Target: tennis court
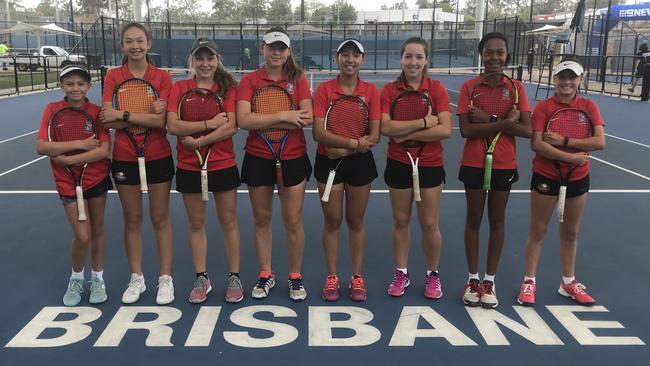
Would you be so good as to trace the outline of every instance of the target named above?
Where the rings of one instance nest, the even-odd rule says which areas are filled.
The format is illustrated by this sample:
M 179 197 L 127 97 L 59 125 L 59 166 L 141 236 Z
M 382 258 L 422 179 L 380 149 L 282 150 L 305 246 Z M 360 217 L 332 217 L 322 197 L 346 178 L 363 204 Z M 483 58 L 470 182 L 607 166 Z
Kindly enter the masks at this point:
M 440 209 L 443 244 L 440 266 L 444 297 L 436 302 L 423 298 L 424 270 L 417 219 L 412 222 L 410 267 L 411 285 L 402 298 L 391 298 L 385 293 L 394 271 L 390 234 L 391 211 L 386 187 L 381 176 L 385 166 L 386 138 L 373 150 L 380 176 L 374 183 L 366 218 L 367 243 L 364 264 L 369 300 L 356 304 L 343 295 L 337 303 L 326 303 L 319 298 L 326 272 L 321 243 L 322 212 L 313 176 L 308 185 L 304 210 L 306 244 L 302 271 L 309 297 L 299 304 L 288 299 L 286 282 L 280 280 L 267 299 L 258 302 L 248 297 L 236 305 L 223 302 L 226 266 L 220 231 L 214 209 L 209 210 L 208 238 L 209 242 L 208 267 L 215 289 L 201 307 L 185 301 L 195 277 L 187 243 L 187 221 L 180 193 L 172 193 L 169 212 L 174 232 L 174 278 L 177 299 L 169 306 L 156 306 L 153 283 L 158 271 L 154 237 L 149 221 L 143 225 L 143 267 L 150 289 L 135 306 L 124 306 L 119 299 L 128 282 L 129 271 L 122 239 L 122 212 L 116 193 L 109 194 L 106 210 L 107 251 L 105 276 L 109 300 L 100 306 L 89 306 L 86 297 L 78 308 L 63 308 L 61 300 L 70 269 L 69 249 L 71 234 L 54 187 L 48 160 L 35 154 L 34 139 L 44 104 L 61 98 L 60 90 L 0 99 L 2 118 L 0 125 L 0 229 L 4 237 L 0 252 L 0 293 L 4 294 L 0 312 L 0 365 L 29 365 L 74 363 L 99 365 L 138 364 L 172 365 L 187 362 L 222 364 L 244 363 L 333 365 L 358 363 L 389 364 L 443 363 L 449 365 L 519 363 L 534 365 L 617 364 L 644 365 L 650 356 L 650 319 L 647 308 L 650 296 L 643 283 L 648 274 L 650 212 L 650 132 L 647 103 L 591 94 L 600 108 L 606 123 L 607 147 L 592 155 L 591 191 L 580 234 L 577 275 L 599 303 L 593 307 L 581 307 L 556 293 L 560 276 L 557 226 L 551 223 L 537 277 L 537 305 L 529 309 L 517 305 L 516 299 L 523 274 L 523 251 L 529 225 L 529 192 L 531 152 L 527 141 L 518 140 L 519 181 L 513 187 L 506 218 L 506 242 L 497 277 L 500 305 L 495 311 L 466 307 L 459 300 L 467 276 L 463 239 L 465 196 L 457 177 L 463 141 L 457 128 L 443 144 L 447 178 Z M 242 243 L 241 277 L 248 294 L 258 276 L 252 236 L 252 210 L 244 185 L 238 197 L 238 214 Z M 287 276 L 287 259 L 278 200 L 274 201 L 274 269 L 279 279 Z M 452 103 L 456 103 L 460 86 L 469 76 L 435 74 L 447 87 Z M 349 277 L 350 260 L 343 228 L 339 256 L 339 274 L 342 279 Z M 380 87 L 397 76 L 389 73 L 364 73 L 362 77 Z M 233 138 L 239 164 L 247 131 L 241 131 Z M 312 76 L 313 88 L 333 76 L 318 72 Z M 100 100 L 99 84 L 94 85 L 88 97 L 97 104 Z M 306 129 L 310 159 L 314 161 L 315 145 Z M 534 106 L 534 86 L 526 85 L 528 96 Z M 487 238 L 487 225 L 484 221 L 482 239 Z

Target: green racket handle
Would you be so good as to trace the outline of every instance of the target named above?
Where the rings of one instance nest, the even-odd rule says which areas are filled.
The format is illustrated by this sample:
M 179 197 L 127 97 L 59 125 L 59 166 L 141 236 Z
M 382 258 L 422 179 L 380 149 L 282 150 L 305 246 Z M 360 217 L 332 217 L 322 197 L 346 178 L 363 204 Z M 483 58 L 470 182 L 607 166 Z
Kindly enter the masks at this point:
M 487 191 L 489 191 L 491 188 L 492 167 L 493 163 L 493 154 L 491 153 L 487 153 L 486 155 L 484 168 L 484 172 L 483 189 Z

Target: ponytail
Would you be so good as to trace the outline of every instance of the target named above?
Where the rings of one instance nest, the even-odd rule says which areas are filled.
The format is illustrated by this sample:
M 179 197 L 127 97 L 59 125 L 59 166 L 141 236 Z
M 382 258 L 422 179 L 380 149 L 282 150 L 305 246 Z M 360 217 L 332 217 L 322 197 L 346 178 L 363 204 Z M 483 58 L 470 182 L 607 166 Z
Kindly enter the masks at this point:
M 221 55 L 216 55 L 219 59 L 219 63 L 215 72 L 213 78 L 219 87 L 219 92 L 224 100 L 229 89 L 238 86 L 235 80 L 231 74 L 225 70 L 225 68 L 221 61 Z
M 282 68 L 283 73 L 284 73 L 289 81 L 295 84 L 297 84 L 304 74 L 304 71 L 298 66 L 293 57 L 290 53 L 288 57 Z

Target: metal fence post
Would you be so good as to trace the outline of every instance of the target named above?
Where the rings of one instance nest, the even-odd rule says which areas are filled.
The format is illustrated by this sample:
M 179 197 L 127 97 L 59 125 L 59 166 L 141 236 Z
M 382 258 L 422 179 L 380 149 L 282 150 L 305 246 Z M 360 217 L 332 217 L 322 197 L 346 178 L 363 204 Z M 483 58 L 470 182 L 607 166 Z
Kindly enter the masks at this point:
M 103 56 L 103 65 L 106 65 L 107 61 L 106 52 L 105 37 L 104 18 L 102 15 L 100 20 L 101 22 L 102 46 Z

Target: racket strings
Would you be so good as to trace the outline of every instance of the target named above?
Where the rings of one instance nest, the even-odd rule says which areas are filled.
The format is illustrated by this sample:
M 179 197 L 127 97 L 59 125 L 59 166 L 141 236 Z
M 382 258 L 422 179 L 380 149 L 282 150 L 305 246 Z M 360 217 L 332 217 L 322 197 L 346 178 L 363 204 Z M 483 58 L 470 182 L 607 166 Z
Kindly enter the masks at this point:
M 216 96 L 212 94 L 204 94 L 200 92 L 191 92 L 184 95 L 181 101 L 180 110 L 180 116 L 183 121 L 203 121 L 211 119 L 218 114 L 222 113 L 222 109 Z
M 592 125 L 587 115 L 583 112 L 576 110 L 560 110 L 553 115 L 550 120 L 547 129 L 549 131 L 559 134 L 564 137 L 582 139 L 590 137 L 592 134 Z
M 265 114 L 272 114 L 284 111 L 293 110 L 293 103 L 289 95 L 284 90 L 279 87 L 267 87 L 261 89 L 253 96 L 252 105 L 252 110 L 254 113 Z M 290 131 L 286 129 L 274 128 L 265 128 L 258 131 L 270 142 L 280 142 Z
M 503 84 L 498 84 L 495 86 L 491 86 L 482 80 L 475 84 L 470 95 L 472 105 L 482 110 L 491 115 L 493 114 L 502 119 L 506 117 L 516 103 L 517 95 L 516 89 L 510 81 Z
M 131 113 L 150 113 L 153 105 L 157 98 L 155 90 L 150 85 L 144 81 L 136 80 L 132 80 L 124 83 L 117 89 L 116 106 L 118 110 L 128 111 Z M 145 127 L 132 125 L 127 128 L 128 132 L 134 135 L 140 135 L 144 134 L 149 130 Z
M 343 98 L 333 102 L 327 113 L 325 124 L 326 130 L 340 136 L 354 139 L 358 139 L 366 135 L 369 115 L 368 109 L 362 101 L 355 98 Z
M 422 119 L 428 114 L 431 104 L 426 95 L 418 92 L 406 92 L 397 98 L 393 104 L 391 110 L 391 119 L 399 121 L 406 121 Z M 423 144 L 417 141 L 405 141 L 402 145 L 412 153 L 417 153 L 419 149 Z
M 95 124 L 92 119 L 82 111 L 71 109 L 63 109 L 55 113 L 51 120 L 49 128 L 50 138 L 52 141 L 63 142 L 79 140 L 83 140 L 91 137 L 96 134 Z M 81 150 L 76 150 L 65 153 L 65 155 L 75 155 L 82 152 Z

